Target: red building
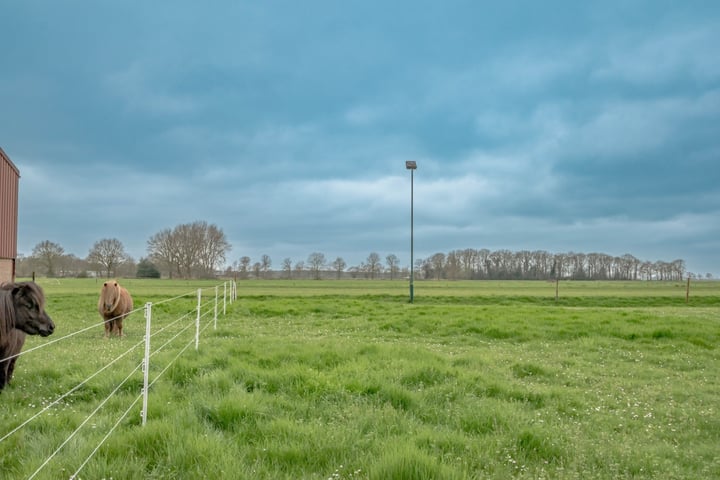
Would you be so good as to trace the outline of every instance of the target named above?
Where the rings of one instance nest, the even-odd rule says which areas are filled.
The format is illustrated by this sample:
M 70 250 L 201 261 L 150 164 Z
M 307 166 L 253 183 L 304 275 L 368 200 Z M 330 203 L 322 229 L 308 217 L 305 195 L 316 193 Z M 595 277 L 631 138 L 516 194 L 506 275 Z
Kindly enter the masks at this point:
M 18 198 L 19 179 L 20 175 L 17 168 L 0 147 L 0 284 L 7 282 L 13 282 L 15 277 L 15 260 L 17 256 Z

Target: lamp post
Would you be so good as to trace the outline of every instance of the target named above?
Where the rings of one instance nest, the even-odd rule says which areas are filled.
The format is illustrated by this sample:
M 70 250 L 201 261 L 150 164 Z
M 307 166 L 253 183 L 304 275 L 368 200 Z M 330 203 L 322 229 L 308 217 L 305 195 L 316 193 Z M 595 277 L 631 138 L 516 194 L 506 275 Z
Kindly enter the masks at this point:
M 409 285 L 410 303 L 413 303 L 414 297 L 414 265 L 413 252 L 414 248 L 413 229 L 414 225 L 413 214 L 413 203 L 414 191 L 413 193 L 414 172 L 417 168 L 417 165 L 415 161 L 406 161 L 406 169 L 410 170 L 411 174 L 411 216 L 410 243 L 410 280 Z

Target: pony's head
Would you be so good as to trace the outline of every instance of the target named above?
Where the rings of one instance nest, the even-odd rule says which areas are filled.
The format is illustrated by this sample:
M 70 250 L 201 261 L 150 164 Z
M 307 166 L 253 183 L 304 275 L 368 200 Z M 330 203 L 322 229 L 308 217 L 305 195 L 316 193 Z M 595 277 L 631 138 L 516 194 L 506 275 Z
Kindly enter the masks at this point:
M 33 335 L 39 334 L 44 337 L 51 335 L 54 331 L 55 325 L 51 318 L 44 310 L 45 304 L 45 298 L 42 290 L 35 282 L 19 282 L 11 285 L 11 295 L 15 313 L 14 324 L 14 328 L 21 330 L 28 334 Z
M 120 299 L 120 286 L 116 280 L 109 280 L 104 283 L 101 291 L 100 300 L 103 312 L 108 314 L 112 313 L 117 306 Z

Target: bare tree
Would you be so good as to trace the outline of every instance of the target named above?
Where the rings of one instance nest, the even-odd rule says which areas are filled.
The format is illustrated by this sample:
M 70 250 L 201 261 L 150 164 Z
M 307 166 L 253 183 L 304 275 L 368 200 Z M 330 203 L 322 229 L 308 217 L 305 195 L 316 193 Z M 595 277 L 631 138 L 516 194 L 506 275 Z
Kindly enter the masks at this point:
M 463 273 L 464 278 L 469 279 L 473 278 L 473 272 L 476 267 L 477 263 L 478 254 L 476 250 L 468 248 L 458 252 L 460 262 Z
M 390 279 L 393 280 L 398 272 L 399 270 L 399 261 L 398 257 L 394 254 L 390 254 L 386 256 L 386 263 L 388 267 L 390 274 Z
M 347 265 L 343 258 L 339 257 L 337 257 L 332 263 L 331 265 L 336 273 L 337 279 L 341 278 L 342 274 L 345 269 Z
M 177 226 L 172 230 L 166 229 L 152 236 L 148 241 L 148 252 L 151 259 L 166 266 L 172 276 L 173 271 L 183 278 L 190 278 L 194 276 L 213 276 L 216 268 L 220 267 L 225 260 L 225 253 L 231 249 L 231 245 L 226 240 L 223 231 L 214 225 L 208 225 L 207 222 L 197 221 L 190 224 L 182 224 Z
M 292 279 L 292 260 L 288 257 L 288 258 L 283 259 L 282 270 L 284 272 L 284 276 L 288 279 Z
M 440 280 L 442 277 L 445 265 L 445 259 L 446 257 L 444 253 L 436 253 L 429 259 L 432 271 L 437 280 Z
M 247 279 L 250 269 L 251 260 L 249 256 L 244 256 L 240 258 L 238 265 L 239 275 L 241 279 Z
M 445 265 L 445 269 L 446 275 L 449 279 L 453 280 L 457 280 L 460 274 L 461 270 L 461 266 L 460 257 L 457 251 L 452 251 L 447 254 Z
M 149 258 L 157 264 L 166 269 L 170 278 L 173 278 L 173 273 L 177 273 L 178 276 L 181 276 L 178 240 L 173 234 L 172 230 L 167 228 L 152 236 L 147 243 L 147 250 L 149 254 Z
M 44 267 L 47 275 L 51 277 L 55 275 L 55 270 L 64 254 L 64 249 L 58 244 L 47 240 L 39 242 L 33 249 L 32 256 L 35 259 L 36 263 Z
M 302 273 L 305 269 L 305 265 L 303 261 L 301 260 L 297 262 L 296 261 L 295 268 L 294 268 L 297 278 L 302 278 Z
M 80 277 L 86 277 L 89 266 L 87 260 L 79 258 L 72 254 L 67 254 L 62 256 L 60 263 L 61 267 L 60 276 L 66 276 L 70 275 Z
M 261 268 L 263 277 L 266 278 L 268 277 L 270 269 L 272 262 L 270 256 L 264 254 L 261 258 Z
M 373 279 L 381 272 L 382 268 L 381 262 L 379 254 L 375 252 L 371 252 L 367 258 L 365 267 L 371 279 Z
M 682 280 L 684 276 L 686 269 L 684 260 L 680 259 L 677 259 L 671 262 L 671 267 L 673 276 L 673 280 Z
M 213 276 L 216 269 L 222 266 L 225 261 L 225 256 L 227 252 L 231 250 L 231 245 L 226 239 L 223 231 L 215 225 L 212 224 L 208 225 L 207 222 L 194 222 L 192 226 L 194 237 L 199 244 L 198 250 L 199 252 L 197 262 L 202 274 L 209 276 Z
M 310 271 L 313 273 L 313 278 L 317 280 L 321 279 L 320 278 L 320 273 L 322 268 L 326 263 L 325 255 L 318 252 L 314 252 L 309 255 L 307 263 L 308 263 Z
M 117 267 L 126 260 L 128 256 L 125 252 L 122 242 L 115 238 L 105 238 L 96 242 L 90 250 L 87 257 L 87 261 L 92 264 L 99 266 L 106 274 L 106 278 L 110 278 L 111 276 L 116 274 Z

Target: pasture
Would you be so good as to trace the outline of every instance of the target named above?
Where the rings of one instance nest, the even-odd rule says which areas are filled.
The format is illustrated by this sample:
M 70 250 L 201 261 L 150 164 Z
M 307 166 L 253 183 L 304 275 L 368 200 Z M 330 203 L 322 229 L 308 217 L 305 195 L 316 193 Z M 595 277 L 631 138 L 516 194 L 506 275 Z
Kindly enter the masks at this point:
M 140 406 L 136 406 L 86 464 L 77 478 L 92 479 L 178 478 L 319 479 L 653 479 L 720 478 L 720 282 L 693 282 L 689 303 L 685 301 L 685 283 L 605 282 L 560 282 L 557 302 L 553 282 L 415 282 L 415 302 L 409 305 L 407 281 L 238 281 L 238 298 L 216 324 L 202 332 L 199 348 L 179 352 L 194 331 L 154 355 L 149 375 L 157 380 L 151 388 L 145 427 L 140 422 Z M 144 338 L 143 312 L 135 312 L 124 322 L 124 337 L 105 339 L 96 304 L 101 284 L 91 280 L 40 280 L 57 331 L 49 338 L 28 337 L 25 350 L 73 332 L 89 330 L 18 358 L 14 382 L 0 394 L 0 437 Z M 132 369 L 140 357 L 129 355 L 0 444 L 0 471 L 3 479 L 29 478 Z M 46 466 L 36 478 L 68 478 L 87 458 L 140 392 L 143 376 L 138 372 Z M 132 294 L 136 305 L 176 298 L 153 309 L 160 325 L 169 323 L 195 308 L 197 288 L 210 289 L 221 282 L 121 280 Z

